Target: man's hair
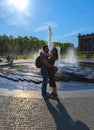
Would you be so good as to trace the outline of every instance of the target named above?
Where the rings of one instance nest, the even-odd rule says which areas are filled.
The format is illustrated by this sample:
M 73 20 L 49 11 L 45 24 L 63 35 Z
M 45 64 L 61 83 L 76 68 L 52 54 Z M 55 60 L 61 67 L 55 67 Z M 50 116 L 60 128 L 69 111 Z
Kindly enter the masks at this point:
M 46 45 L 43 46 L 43 51 L 49 47 Z

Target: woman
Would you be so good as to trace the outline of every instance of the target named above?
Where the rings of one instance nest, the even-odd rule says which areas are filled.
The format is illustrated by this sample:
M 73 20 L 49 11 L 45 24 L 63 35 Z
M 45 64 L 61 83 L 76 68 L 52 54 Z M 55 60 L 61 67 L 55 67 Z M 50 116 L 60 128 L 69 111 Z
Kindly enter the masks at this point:
M 57 89 L 55 81 L 55 74 L 58 69 L 56 68 L 58 67 L 53 67 L 55 68 L 48 68 L 49 80 L 49 84 L 51 88 L 52 86 L 52 91 L 50 95 L 52 98 L 57 97 L 58 96 L 57 91 Z M 49 62 L 51 65 L 54 65 L 56 60 L 58 59 L 58 52 L 57 48 L 54 47 L 51 51 L 52 56 L 50 57 Z

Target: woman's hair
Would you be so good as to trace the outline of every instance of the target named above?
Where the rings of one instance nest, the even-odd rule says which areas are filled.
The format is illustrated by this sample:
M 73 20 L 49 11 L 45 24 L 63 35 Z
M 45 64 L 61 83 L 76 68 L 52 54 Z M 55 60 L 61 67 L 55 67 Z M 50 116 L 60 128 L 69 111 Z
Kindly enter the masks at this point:
M 58 58 L 58 51 L 56 47 L 52 48 L 55 50 L 54 56 L 56 61 Z

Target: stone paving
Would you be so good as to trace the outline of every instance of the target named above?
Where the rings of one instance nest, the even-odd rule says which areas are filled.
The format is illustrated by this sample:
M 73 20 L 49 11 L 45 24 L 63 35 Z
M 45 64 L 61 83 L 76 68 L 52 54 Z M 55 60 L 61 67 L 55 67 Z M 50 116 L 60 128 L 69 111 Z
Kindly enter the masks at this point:
M 41 95 L 39 91 L 33 92 L 35 91 L 27 92 L 23 92 L 25 91 L 19 92 L 11 92 L 13 93 L 8 96 L 9 95 L 1 95 L 0 98 L 0 130 L 94 130 L 94 90 L 90 90 L 84 91 L 80 90 L 82 91 L 67 91 L 69 92 L 62 91 L 64 92 L 59 92 L 59 97 L 57 100 L 51 99 L 44 99 Z
M 50 99 L 44 99 L 40 94 L 40 92 L 33 92 L 32 90 L 31 95 L 33 94 L 33 96 L 29 97 L 22 97 L 19 95 L 18 97 L 17 95 L 13 97 L 14 96 L 0 96 L 0 130 L 94 130 L 94 96 L 90 96 L 88 97 L 87 95 L 83 97 L 71 97 L 61 98 L 61 93 L 59 98 L 55 100 L 55 99 L 48 98 Z M 39 93 L 39 97 L 38 99 L 38 95 Z M 66 95 L 66 92 L 62 92 L 65 93 Z

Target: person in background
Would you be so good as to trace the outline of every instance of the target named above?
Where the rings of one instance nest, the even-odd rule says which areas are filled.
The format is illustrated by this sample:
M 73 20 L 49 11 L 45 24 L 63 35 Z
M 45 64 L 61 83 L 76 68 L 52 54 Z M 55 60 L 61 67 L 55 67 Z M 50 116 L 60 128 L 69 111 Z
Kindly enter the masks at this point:
M 9 53 L 6 58 L 9 66 L 10 62 L 11 57 Z
M 56 67 L 52 68 L 48 68 L 49 80 L 49 84 L 51 88 L 52 86 L 52 91 L 50 95 L 52 98 L 57 97 L 58 97 L 56 84 L 55 81 L 55 73 L 57 72 L 58 68 Z M 52 57 L 49 58 L 49 63 L 54 66 L 55 62 L 58 58 L 58 51 L 56 47 L 54 47 L 51 51 L 50 53 L 52 54 Z
M 48 95 L 47 90 L 48 76 L 48 68 L 54 69 L 54 66 L 49 63 L 48 61 L 49 53 L 49 49 L 47 45 L 43 46 L 43 52 L 40 53 L 40 58 L 42 63 L 41 68 L 41 74 L 43 78 L 42 85 L 42 95 L 43 97 L 47 97 Z
M 10 57 L 10 67 L 12 68 L 13 67 L 14 55 L 15 54 L 11 54 Z

